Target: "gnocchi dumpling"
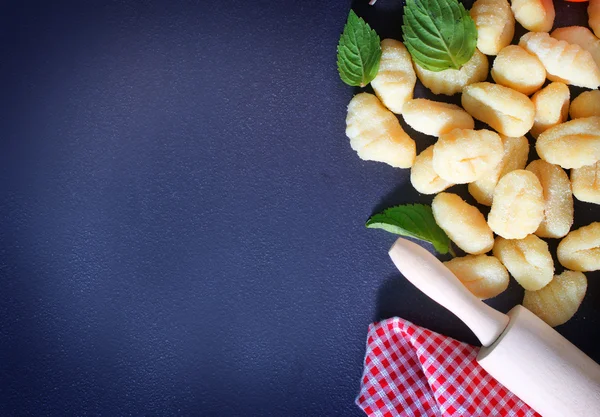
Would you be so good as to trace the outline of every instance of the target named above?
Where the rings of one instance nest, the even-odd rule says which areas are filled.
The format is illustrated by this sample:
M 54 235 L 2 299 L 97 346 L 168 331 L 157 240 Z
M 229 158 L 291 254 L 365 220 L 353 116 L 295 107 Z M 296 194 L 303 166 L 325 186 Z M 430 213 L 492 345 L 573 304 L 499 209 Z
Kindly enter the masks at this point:
M 584 91 L 572 101 L 569 112 L 572 119 L 582 118 L 596 116 L 600 116 L 600 90 L 592 90 L 590 91 Z
M 540 89 L 546 80 L 546 70 L 538 58 L 517 45 L 509 45 L 500 51 L 494 61 L 492 66 L 491 75 L 495 82 L 506 87 L 511 88 L 528 96 Z
M 474 120 L 469 114 L 458 105 L 419 98 L 408 101 L 404 106 L 403 111 L 403 117 L 407 124 L 417 131 L 426 134 L 434 136 L 439 136 L 452 130 L 457 128 L 464 129 L 474 129 Z
M 600 269 L 600 222 L 595 222 L 572 231 L 559 243 L 557 251 L 557 256 L 560 263 L 566 268 L 576 271 L 594 271 Z
M 524 169 L 526 165 L 529 153 L 529 143 L 526 137 L 522 136 L 518 137 L 513 137 L 501 136 L 504 151 L 501 162 L 485 175 L 479 179 L 468 184 L 468 190 L 478 203 L 491 207 L 494 190 L 499 179 L 507 173 L 519 169 Z
M 554 23 L 555 13 L 554 5 L 552 0 L 512 0 L 512 4 L 511 7 L 515 17 L 516 21 L 520 23 L 525 29 L 536 32 L 546 32 L 550 31 Z
M 456 129 L 440 136 L 433 149 L 433 167 L 436 173 L 445 180 L 454 184 L 469 183 L 482 177 L 494 168 L 501 160 L 504 152 L 501 138 L 497 133 L 487 130 Z
M 531 129 L 530 133 L 536 138 L 544 131 L 551 127 L 564 122 L 567 120 L 569 108 L 570 92 L 568 86 L 561 82 L 553 82 L 534 94 L 531 99 L 535 107 L 535 115 L 534 124 Z
M 571 170 L 571 182 L 573 195 L 579 200 L 585 202 L 600 204 L 600 161 L 594 164 Z
M 494 242 L 493 234 L 486 221 L 482 213 L 475 207 L 465 202 L 462 198 L 455 194 L 442 192 L 434 198 L 431 206 L 436 223 L 443 229 L 451 240 L 459 247 L 466 252 L 472 254 L 481 254 L 487 252 L 492 249 Z
M 552 281 L 543 288 L 537 291 L 525 291 L 523 302 L 523 306 L 535 314 L 550 326 L 555 327 L 565 323 L 574 316 L 583 300 L 587 290 L 587 280 L 585 276 L 582 272 L 565 270 L 562 274 L 553 277 Z
M 554 263 L 546 242 L 534 235 L 528 235 L 524 238 L 520 239 L 505 239 L 501 237 L 497 237 L 493 249 L 493 253 L 504 265 L 519 284 L 525 289 L 531 291 L 535 291 L 540 289 L 547 285 L 552 279 L 554 272 Z
M 463 108 L 475 118 L 487 124 L 503 135 L 510 136 L 523 136 L 530 130 L 533 125 L 535 113 L 535 109 L 533 104 L 527 96 L 510 88 L 487 82 L 481 82 L 472 84 L 464 88 L 461 100 Z
M 510 5 L 507 0 L 476 0 L 470 10 L 470 14 L 477 28 L 477 49 L 487 55 L 497 55 L 501 49 L 510 44 L 514 35 L 515 21 Z
M 479 255 L 469 255 L 462 257 L 457 257 L 443 263 L 455 275 L 472 294 L 481 299 L 487 299 L 495 297 L 507 289 L 509 282 L 509 276 L 508 272 L 502 263 L 495 257 L 483 254 Z
M 587 8 L 588 16 L 588 23 L 590 27 L 594 32 L 597 37 L 600 37 L 600 0 L 589 0 L 588 9 Z
M 489 65 L 488 58 L 476 48 L 472 58 L 458 70 L 453 69 L 449 69 L 437 72 L 427 70 L 415 64 L 415 71 L 421 83 L 435 94 L 453 95 L 460 92 L 467 85 L 485 80 L 488 75 Z
M 426 194 L 436 194 L 453 185 L 453 184 L 445 180 L 438 175 L 433 168 L 433 144 L 423 151 L 417 156 L 411 169 L 410 181 L 413 186 L 419 193 Z
M 543 190 L 541 184 L 536 175 L 529 171 L 523 170 L 515 170 L 503 176 L 498 182 L 495 188 L 492 205 L 488 217 L 488 224 L 496 234 L 507 239 L 521 239 L 537 230 L 544 217 Z
M 577 86 L 595 89 L 600 85 L 600 70 L 593 59 L 590 53 L 579 46 L 574 44 L 552 38 L 548 33 L 538 32 L 529 32 L 522 36 L 520 40 L 519 45 L 539 58 L 546 70 L 548 79 L 552 81 L 558 81 Z
M 597 66 L 600 66 L 600 41 L 588 28 L 581 26 L 571 26 L 567 27 L 556 28 L 551 34 L 552 37 L 556 39 L 565 41 L 571 44 L 579 45 L 582 48 L 590 53 Z
M 593 164 L 600 160 L 600 117 L 589 117 L 576 119 L 560 124 L 549 129 L 540 134 L 536 143 L 536 149 L 539 156 L 548 162 L 559 165 L 565 169 L 574 168 L 579 168 L 583 166 Z
M 402 128 L 396 116 L 385 107 L 376 96 L 368 93 L 361 93 L 354 96 L 349 105 L 346 121 L 346 134 L 350 140 L 351 148 L 356 151 L 361 159 L 384 162 L 394 167 L 403 168 L 411 167 L 416 156 L 416 146 L 414 141 Z
M 385 39 L 381 41 L 381 57 L 378 72 L 375 78 L 371 81 L 371 85 L 377 96 L 388 109 L 397 114 L 401 114 L 405 103 L 413 98 L 413 93 L 416 81 L 416 75 L 414 71 L 411 57 L 407 49 L 402 42 L 391 39 Z
M 537 176 L 543 188 L 544 204 L 544 217 L 535 234 L 541 237 L 552 238 L 560 238 L 565 236 L 569 231 L 573 223 L 574 217 L 574 211 L 573 198 L 569 178 L 562 168 L 542 160 L 535 160 L 528 165 L 526 169 Z

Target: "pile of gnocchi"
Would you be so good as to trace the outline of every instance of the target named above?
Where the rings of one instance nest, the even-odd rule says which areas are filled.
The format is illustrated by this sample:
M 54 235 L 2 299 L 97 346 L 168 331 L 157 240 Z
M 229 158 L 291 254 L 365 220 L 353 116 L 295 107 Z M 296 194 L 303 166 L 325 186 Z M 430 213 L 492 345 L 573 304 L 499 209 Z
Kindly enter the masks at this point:
M 346 130 L 351 146 L 362 159 L 382 162 L 398 168 L 410 169 L 410 182 L 419 193 L 433 195 L 432 210 L 436 222 L 466 255 L 444 263 L 473 294 L 482 299 L 494 297 L 506 290 L 511 276 L 526 290 L 522 304 L 552 326 L 563 324 L 577 312 L 586 292 L 588 282 L 583 272 L 600 270 L 600 221 L 571 231 L 574 219 L 574 197 L 583 202 L 600 205 L 600 90 L 600 0 L 590 0 L 588 10 L 590 28 L 576 26 L 559 28 L 551 32 L 556 14 L 550 0 L 477 0 L 469 12 L 478 30 L 477 48 L 471 59 L 458 70 L 428 71 L 415 64 L 403 42 L 392 39 L 382 39 L 379 71 L 371 84 L 375 94 L 364 92 L 354 95 L 348 107 Z M 462 106 L 412 96 L 417 79 L 434 94 L 451 96 L 460 93 Z M 414 130 L 437 138 L 436 143 L 417 154 L 415 141 L 402 129 L 397 114 Z M 467 184 L 468 191 L 477 203 L 490 208 L 487 218 L 476 206 L 445 190 L 457 184 Z M 560 239 L 556 257 L 565 271 L 555 276 L 555 266 L 548 244 L 544 239 Z M 529 31 L 514 44 L 515 20 Z M 590 89 L 571 101 L 569 85 Z M 529 160 L 530 141 L 525 135 L 530 135 L 539 159 Z M 475 129 L 475 120 L 485 123 L 489 129 Z M 495 56 L 490 72 L 488 56 Z M 494 82 L 486 82 L 489 73 Z

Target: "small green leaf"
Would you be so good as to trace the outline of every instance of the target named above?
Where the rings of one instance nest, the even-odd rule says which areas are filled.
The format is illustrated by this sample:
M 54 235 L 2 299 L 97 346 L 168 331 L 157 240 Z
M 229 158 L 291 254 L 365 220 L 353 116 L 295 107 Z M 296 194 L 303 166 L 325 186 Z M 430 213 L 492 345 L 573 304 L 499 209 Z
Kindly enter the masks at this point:
M 425 69 L 436 72 L 448 69 L 460 69 L 474 54 L 477 42 L 477 30 L 474 22 L 462 4 L 455 0 L 407 0 L 404 9 L 403 26 L 404 42 L 414 61 L 420 66 Z
M 341 35 L 337 49 L 337 63 L 338 71 L 343 82 L 351 86 L 357 86 L 364 87 L 374 79 L 378 71 L 381 54 L 381 50 L 380 39 L 376 32 L 361 18 L 360 18 L 351 10 L 342 35 Z
M 410 237 L 431 243 L 434 247 L 436 251 L 442 254 L 452 253 L 451 242 L 447 235 L 436 223 L 430 206 L 421 204 L 407 204 L 393 207 L 371 217 L 366 224 L 366 228 L 379 228 L 398 235 Z

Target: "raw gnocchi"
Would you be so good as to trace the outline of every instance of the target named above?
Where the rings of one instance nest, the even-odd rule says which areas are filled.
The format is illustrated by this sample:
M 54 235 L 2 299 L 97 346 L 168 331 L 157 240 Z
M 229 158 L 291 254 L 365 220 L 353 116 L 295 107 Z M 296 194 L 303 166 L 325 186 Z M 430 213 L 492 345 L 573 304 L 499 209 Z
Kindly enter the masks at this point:
M 590 53 L 579 46 L 552 38 L 548 33 L 538 32 L 529 32 L 522 36 L 520 40 L 519 45 L 539 58 L 546 70 L 548 79 L 552 81 L 560 81 L 564 83 L 586 88 L 595 89 L 600 85 L 600 70 L 593 59 Z
M 476 0 L 470 10 L 470 14 L 476 25 L 478 34 L 477 43 L 477 49 L 487 55 L 497 55 L 501 49 L 510 44 L 514 35 L 515 21 L 510 5 L 507 0 Z
M 495 82 L 499 84 L 513 89 L 526 95 L 531 95 L 542 87 L 546 79 L 546 70 L 538 58 L 517 45 L 509 45 L 500 51 L 494 61 L 492 66 L 491 75 Z
M 355 150 L 361 159 L 384 162 L 394 167 L 403 168 L 411 167 L 416 156 L 416 146 L 414 140 L 407 135 L 404 131 L 395 115 L 386 108 L 374 95 L 367 93 L 360 93 L 353 97 L 348 107 L 346 122 L 346 134 L 350 140 L 351 148 Z
M 597 37 L 600 37 L 600 0 L 589 0 L 588 9 L 587 8 L 588 16 L 588 23 L 590 27 L 593 31 Z
M 550 31 L 554 23 L 555 13 L 553 2 L 552 0 L 512 0 L 512 4 L 511 7 L 517 22 L 519 22 L 522 26 L 528 30 L 538 32 L 546 32 Z
M 545 131 L 539 135 L 536 144 L 536 149 L 539 156 L 548 162 L 559 165 L 565 169 L 574 168 L 579 168 L 583 166 L 593 164 L 600 160 L 600 117 L 589 117 L 576 119 L 557 125 Z
M 494 242 L 493 234 L 486 221 L 482 213 L 475 207 L 465 202 L 462 198 L 455 194 L 442 192 L 433 199 L 432 206 L 433 214 L 436 222 L 446 233 L 451 240 L 459 247 L 466 252 L 472 254 L 481 254 L 487 252 L 492 249 Z
M 595 222 L 588 225 L 572 231 L 559 243 L 557 251 L 558 260 L 564 267 L 576 271 L 594 271 L 600 269 L 600 222 Z
M 490 171 L 501 161 L 503 154 L 503 147 L 501 138 L 497 133 L 487 130 L 456 129 L 450 132 L 440 136 L 433 149 L 433 168 L 438 175 L 445 180 L 454 184 L 469 183 L 482 177 Z
M 594 164 L 571 170 L 571 182 L 573 194 L 578 200 L 596 204 L 600 204 L 600 161 Z
M 560 82 L 553 82 L 534 94 L 531 99 L 535 107 L 535 117 L 533 126 L 530 133 L 536 138 L 543 132 L 549 128 L 566 121 L 568 116 L 570 96 L 570 92 L 568 86 Z
M 480 255 L 470 255 L 454 258 L 444 263 L 447 268 L 459 279 L 472 294 L 481 299 L 487 299 L 495 297 L 507 289 L 509 282 L 509 276 L 508 272 L 502 263 L 495 257 L 482 254 Z
M 485 175 L 479 179 L 468 184 L 468 190 L 478 203 L 491 207 L 494 190 L 499 179 L 507 173 L 519 169 L 524 169 L 526 165 L 529 153 L 529 143 L 526 137 L 522 136 L 518 137 L 513 137 L 501 136 L 504 151 L 501 162 Z
M 488 217 L 488 224 L 495 233 L 507 239 L 521 239 L 535 232 L 544 218 L 543 189 L 536 175 L 526 170 L 514 170 L 501 178 L 495 188 L 492 205 Z
M 391 39 L 384 39 L 381 43 L 381 48 L 382 52 L 378 71 L 376 77 L 370 82 L 377 96 L 388 109 L 397 114 L 401 114 L 404 104 L 413 97 L 413 93 L 416 82 L 416 76 L 413 66 L 411 57 L 407 49 L 402 42 Z
M 426 134 L 434 136 L 439 136 L 452 130 L 457 128 L 464 129 L 474 129 L 474 119 L 458 105 L 419 98 L 408 101 L 404 106 L 403 111 L 403 117 L 407 124 L 417 131 Z
M 568 27 L 563 27 L 555 29 L 552 33 L 551 36 L 556 39 L 565 41 L 569 43 L 578 45 L 582 48 L 590 53 L 597 66 L 600 66 L 600 41 L 588 28 L 580 26 L 572 26 Z
M 438 175 L 433 168 L 432 159 L 433 161 L 433 144 L 423 151 L 417 156 L 411 169 L 410 181 L 413 186 L 419 193 L 426 194 L 435 194 L 453 185 L 453 184 L 445 180 Z
M 544 204 L 544 217 L 535 234 L 541 237 L 552 238 L 560 238 L 566 236 L 573 224 L 574 214 L 573 198 L 569 178 L 562 168 L 542 160 L 535 160 L 528 165 L 526 169 L 537 176 L 543 188 Z
M 482 121 L 490 126 L 500 133 L 507 136 L 523 136 L 530 130 L 533 125 L 535 113 L 535 109 L 533 104 L 527 96 L 510 88 L 487 82 L 483 82 L 470 85 L 464 88 L 461 100 L 464 109 L 476 119 Z
M 600 91 L 596 90 L 590 91 L 584 91 L 577 97 L 572 101 L 569 112 L 572 119 L 582 118 L 596 116 L 600 116 Z
M 547 285 L 552 279 L 554 272 L 554 263 L 546 242 L 534 235 L 528 235 L 524 238 L 520 239 L 505 239 L 497 236 L 492 253 L 501 261 L 511 274 L 524 289 L 531 291 L 535 291 L 540 289 Z
M 525 291 L 523 302 L 523 306 L 530 310 L 550 326 L 554 327 L 563 324 L 573 317 L 578 310 L 587 290 L 587 280 L 584 274 L 580 272 L 567 270 L 561 274 L 553 277 L 552 281 L 543 288 L 537 291 Z
M 474 54 L 469 61 L 458 70 L 453 69 L 449 69 L 438 72 L 427 70 L 415 64 L 415 71 L 421 83 L 435 94 L 453 95 L 460 92 L 467 85 L 485 80 L 488 75 L 489 65 L 487 57 L 476 48 Z

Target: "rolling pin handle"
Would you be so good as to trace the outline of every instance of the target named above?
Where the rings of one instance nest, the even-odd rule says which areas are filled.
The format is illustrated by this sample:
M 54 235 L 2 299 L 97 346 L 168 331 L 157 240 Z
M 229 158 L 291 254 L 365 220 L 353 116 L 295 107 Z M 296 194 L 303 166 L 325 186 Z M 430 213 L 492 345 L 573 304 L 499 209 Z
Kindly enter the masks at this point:
M 390 257 L 400 272 L 414 285 L 425 294 L 453 313 L 467 325 L 480 341 L 483 346 L 488 346 L 498 339 L 508 325 L 509 320 L 508 316 L 492 308 L 474 296 L 443 263 L 423 247 L 403 238 L 399 238 L 392 247 L 389 252 Z

